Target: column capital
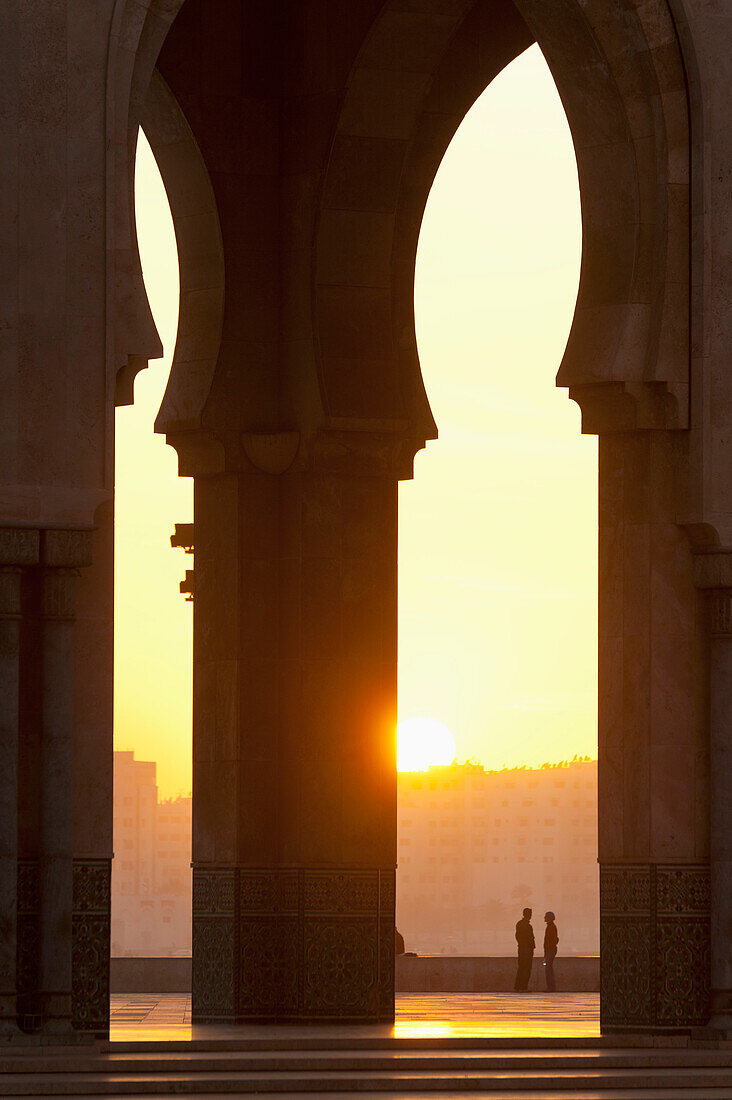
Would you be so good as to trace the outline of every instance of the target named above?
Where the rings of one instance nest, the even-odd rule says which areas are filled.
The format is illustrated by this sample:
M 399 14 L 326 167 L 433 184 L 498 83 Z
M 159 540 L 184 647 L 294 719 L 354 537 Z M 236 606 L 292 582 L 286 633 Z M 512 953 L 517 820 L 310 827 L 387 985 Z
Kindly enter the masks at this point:
M 43 528 L 40 533 L 40 564 L 48 568 L 64 568 L 77 569 L 92 565 L 92 530 L 87 528 Z
M 17 565 L 8 565 L 0 564 L 0 619 L 21 619 L 21 577 L 24 567 Z
M 688 385 L 659 381 L 632 381 L 611 380 L 568 384 L 568 397 L 579 405 L 582 417 L 581 433 L 599 435 L 640 431 L 675 431 L 688 429 Z
M 732 638 L 732 549 L 715 549 L 694 554 L 694 578 L 696 586 L 705 594 L 707 604 L 709 633 L 712 637 L 723 638 Z
M 694 552 L 694 582 L 697 587 L 703 589 L 732 589 L 732 549 L 715 548 L 710 550 L 703 550 Z
M 40 532 L 37 528 L 12 526 L 0 526 L 0 566 L 31 566 L 39 563 Z
M 41 589 L 41 617 L 47 621 L 72 622 L 75 618 L 76 588 L 76 579 L 79 574 L 78 569 L 63 567 L 51 567 L 43 569 Z
M 351 476 L 368 476 L 407 480 L 413 477 L 414 456 L 426 443 L 425 437 L 411 429 L 406 421 L 391 419 L 359 419 L 330 417 L 323 425 L 304 431 L 287 428 L 241 432 L 206 430 L 166 434 L 166 441 L 178 452 L 180 476 L 211 477 L 229 473 L 279 475 L 307 472 Z

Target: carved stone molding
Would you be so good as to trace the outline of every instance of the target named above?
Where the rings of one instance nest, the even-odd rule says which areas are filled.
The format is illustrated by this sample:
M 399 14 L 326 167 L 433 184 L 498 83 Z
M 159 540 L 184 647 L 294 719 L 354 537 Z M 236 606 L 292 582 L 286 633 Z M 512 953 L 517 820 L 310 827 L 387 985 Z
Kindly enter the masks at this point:
M 92 531 L 88 529 L 64 529 L 49 528 L 41 530 L 40 563 L 48 568 L 58 568 L 77 569 L 92 565 Z
M 316 472 L 358 476 L 362 475 L 388 477 L 400 480 L 412 479 L 415 454 L 425 446 L 426 441 L 423 435 L 413 435 L 404 421 L 365 421 L 332 419 L 330 426 L 319 431 L 312 440 L 310 448 L 310 463 Z
M 599 435 L 642 430 L 677 430 L 688 428 L 688 385 L 659 382 L 625 382 L 615 380 L 604 382 L 569 385 L 569 397 L 579 405 L 582 416 L 582 433 Z
M 716 537 L 716 531 L 706 525 L 695 525 L 686 528 L 694 554 L 694 582 L 699 589 L 732 589 L 732 550 L 706 545 Z
M 732 588 L 707 589 L 707 597 L 709 609 L 709 628 L 711 636 L 721 638 L 732 637 Z
M 601 938 L 601 1025 L 603 1031 L 678 1030 L 706 1024 L 709 1014 L 710 992 L 710 876 L 707 864 L 602 864 L 600 876 Z
M 40 534 L 38 529 L 0 526 L 0 564 L 9 565 L 34 565 L 38 563 Z
M 71 622 L 75 619 L 77 570 L 66 568 L 47 568 L 42 571 L 41 584 L 41 614 L 43 619 L 47 620 Z
M 709 632 L 712 637 L 725 638 L 732 636 L 732 550 L 716 548 L 697 551 L 694 555 L 694 578 L 696 586 L 703 591 L 706 598 Z
M 73 860 L 72 942 L 72 1019 L 74 1028 L 79 1031 L 106 1035 L 109 1027 L 109 980 L 111 884 L 110 859 Z M 32 1029 L 33 1019 L 37 1014 L 38 962 L 40 954 L 40 881 L 38 860 L 23 859 L 18 862 L 18 909 L 17 964 L 18 1009 L 21 1022 Z
M 293 465 L 300 443 L 300 433 L 296 431 L 277 431 L 275 432 L 247 432 L 242 434 L 242 447 L 248 459 L 257 470 L 272 474 L 280 474 L 285 472 Z
M 393 1020 L 394 964 L 394 870 L 209 868 L 194 868 L 193 919 L 193 1017 L 197 1022 L 218 1021 L 332 1019 L 362 1021 Z

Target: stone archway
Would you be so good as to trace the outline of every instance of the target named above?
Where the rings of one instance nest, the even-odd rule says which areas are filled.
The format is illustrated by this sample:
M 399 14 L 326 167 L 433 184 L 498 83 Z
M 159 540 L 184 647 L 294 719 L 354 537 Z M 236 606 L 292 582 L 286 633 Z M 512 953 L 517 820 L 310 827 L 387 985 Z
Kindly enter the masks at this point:
M 19 166 L 7 190 L 13 236 L 2 256 L 19 292 L 5 297 L 13 368 L 4 387 L 2 574 L 3 806 L 0 918 L 9 932 L 0 959 L 0 1027 L 13 1032 L 22 988 L 35 1024 L 47 1030 L 103 1031 L 111 819 L 111 517 L 114 400 L 129 400 L 133 375 L 158 348 L 139 276 L 132 197 L 133 148 L 156 65 L 184 117 L 200 156 L 197 186 L 208 243 L 217 214 L 222 237 L 189 287 L 193 345 L 180 351 L 160 420 L 195 480 L 195 1015 L 200 1019 L 388 1019 L 393 1011 L 394 784 L 392 745 L 396 676 L 396 485 L 434 428 L 415 356 L 411 283 L 419 221 L 433 173 L 461 117 L 493 75 L 536 37 L 560 91 L 578 152 L 585 245 L 577 312 L 558 380 L 582 406 L 583 429 L 600 435 L 600 773 L 604 1029 L 687 1029 L 709 1017 L 708 954 L 712 947 L 714 1009 L 730 1022 L 732 975 L 727 929 L 731 859 L 726 815 L 731 505 L 727 433 L 729 320 L 722 304 L 729 249 L 725 226 L 729 148 L 724 80 L 728 32 L 714 12 L 685 0 L 516 0 L 356 0 L 343 7 L 244 0 L 103 0 L 91 22 L 48 29 L 49 12 L 13 12 L 18 118 L 6 137 Z M 33 951 L 43 960 L 38 979 L 20 973 Z M 40 787 L 21 760 L 45 762 Z M 191 311 L 205 297 L 205 326 Z
M 583 264 L 575 319 L 558 379 L 582 405 L 584 429 L 601 435 L 601 561 L 610 558 L 617 573 L 601 579 L 601 850 L 603 893 L 603 1023 L 606 1029 L 689 1026 L 705 1015 L 707 845 L 692 793 L 704 776 L 703 696 L 679 676 L 654 689 L 669 644 L 685 668 L 703 662 L 703 629 L 673 471 L 684 460 L 689 414 L 689 85 L 673 15 L 664 0 L 641 9 L 470 2 L 404 9 L 398 2 L 364 9 L 362 35 L 343 47 L 339 74 L 312 109 L 320 74 L 256 69 L 248 94 L 227 90 L 224 68 L 217 108 L 244 122 L 257 165 L 240 170 L 198 78 L 189 79 L 188 42 L 216 32 L 189 0 L 164 45 L 159 63 L 195 132 L 219 203 L 227 278 L 221 352 L 197 437 L 220 445 L 218 478 L 197 477 L 197 616 L 223 616 L 234 636 L 241 630 L 214 590 L 224 574 L 248 611 L 249 669 L 221 687 L 224 652 L 199 663 L 197 705 L 208 713 L 224 691 L 228 718 L 238 711 L 240 747 L 257 741 L 241 710 L 259 666 L 292 721 L 315 662 L 334 661 L 307 707 L 330 732 L 311 760 L 264 698 L 257 705 L 271 744 L 257 747 L 258 767 L 228 792 L 229 812 L 197 804 L 200 998 L 202 1016 L 382 1014 L 371 999 L 383 984 L 377 926 L 391 919 L 376 884 L 392 877 L 393 835 L 384 814 L 394 795 L 386 778 L 363 801 L 363 760 L 348 789 L 349 811 L 337 810 L 324 756 L 339 759 L 334 738 L 345 687 L 364 703 L 381 694 L 393 714 L 393 677 L 378 671 L 386 652 L 393 654 L 394 549 L 372 535 L 392 528 L 394 480 L 409 473 L 413 452 L 435 433 L 419 374 L 411 299 L 417 234 L 431 180 L 453 132 L 477 95 L 511 59 L 538 37 L 562 95 L 576 146 L 583 208 Z M 273 1004 L 264 989 L 289 988 L 284 973 L 309 966 L 322 985 L 340 936 L 372 926 L 363 990 L 340 1009 L 291 989 L 292 1002 Z M 247 552 L 234 531 L 226 554 L 216 545 L 238 509 L 259 517 L 260 545 Z M 351 494 L 371 516 L 372 531 L 358 531 L 370 554 L 342 559 L 355 518 L 348 516 Z M 675 941 L 692 951 L 700 983 L 684 995 L 674 985 Z M 331 843 L 322 812 L 374 837 L 368 848 Z M 275 943 L 308 940 L 309 928 L 323 948 L 316 963 L 294 943 L 282 973 L 272 971 Z M 355 593 L 383 624 L 364 649 L 363 626 L 343 601 Z M 226 1007 L 209 1002 L 206 974 L 234 970 Z M 698 777 L 668 817 L 669 767 Z M 293 766 L 309 778 L 318 806 L 277 774 Z M 331 949 L 317 908 L 307 914 L 311 874 L 326 902 Z M 351 880 L 374 883 L 366 908 L 345 899 Z M 636 658 L 617 666 L 618 654 L 639 649 L 647 691 L 635 696 Z M 344 629 L 360 670 L 371 667 L 368 680 L 343 664 Z M 305 590 L 313 600 L 309 621 L 286 601 Z M 245 575 L 260 578 L 255 599 L 241 571 L 242 554 L 253 553 Z M 280 608 L 274 636 L 263 620 L 264 605 Z M 272 794 L 255 817 L 252 783 Z M 248 978 L 234 957 L 245 928 Z M 275 13 L 261 32 L 270 43 L 282 30 Z M 635 481 L 648 486 L 647 506 L 637 509 Z M 281 632 L 301 641 L 286 653 L 279 651 Z M 230 190 L 235 177 L 249 206 L 239 207 Z M 320 833 L 317 844 L 302 845 L 302 827 Z M 237 844 L 230 835 L 231 820 L 247 825 Z M 320 554 L 297 557 L 313 538 Z M 638 587 L 648 589 L 640 624 Z M 290 531 L 272 528 L 273 508 Z M 266 658 L 255 652 L 269 634 Z M 635 579 L 619 585 L 618 568 Z M 321 531 L 310 532 L 311 511 Z

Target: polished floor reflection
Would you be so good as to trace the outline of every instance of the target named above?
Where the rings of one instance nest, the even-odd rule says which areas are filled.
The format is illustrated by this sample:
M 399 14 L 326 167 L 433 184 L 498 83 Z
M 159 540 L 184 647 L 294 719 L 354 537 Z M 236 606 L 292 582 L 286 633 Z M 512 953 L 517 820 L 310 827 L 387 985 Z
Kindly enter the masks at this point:
M 396 995 L 396 1020 L 394 1025 L 374 1025 L 348 1029 L 350 1034 L 394 1035 L 401 1038 L 434 1037 L 590 1037 L 599 1036 L 599 994 L 585 993 L 528 994 L 494 993 L 448 994 L 413 993 Z M 279 1029 L 250 1026 L 231 1028 L 215 1025 L 192 1025 L 190 994 L 114 994 L 111 998 L 111 1039 L 116 1041 L 133 1040 L 161 1041 L 230 1036 L 242 1037 L 266 1030 L 269 1035 L 280 1029 L 292 1037 L 293 1027 Z M 334 1024 L 330 1030 L 341 1033 L 344 1029 Z M 319 1035 L 326 1035 L 328 1028 L 319 1026 Z

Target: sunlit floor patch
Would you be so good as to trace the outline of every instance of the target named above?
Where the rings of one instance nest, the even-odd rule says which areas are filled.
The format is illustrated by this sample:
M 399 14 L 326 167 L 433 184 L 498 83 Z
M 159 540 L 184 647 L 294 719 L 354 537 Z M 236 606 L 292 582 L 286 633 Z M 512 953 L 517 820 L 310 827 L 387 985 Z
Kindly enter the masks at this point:
M 396 995 L 396 1019 L 394 1025 L 375 1026 L 370 1030 L 379 1035 L 394 1035 L 400 1038 L 484 1037 L 599 1037 L 599 994 L 583 993 L 542 993 L 520 994 L 501 993 L 449 994 L 412 993 Z M 242 1029 L 213 1025 L 191 1025 L 191 996 L 184 994 L 137 995 L 113 994 L 110 1001 L 111 1018 L 110 1035 L 113 1040 L 184 1040 L 229 1034 L 243 1035 Z
M 517 994 L 506 993 L 438 994 L 397 994 L 394 1034 L 403 1037 L 479 1036 L 494 1037 L 523 1036 L 599 1036 L 599 995 L 582 993 L 548 994 L 543 993 Z

